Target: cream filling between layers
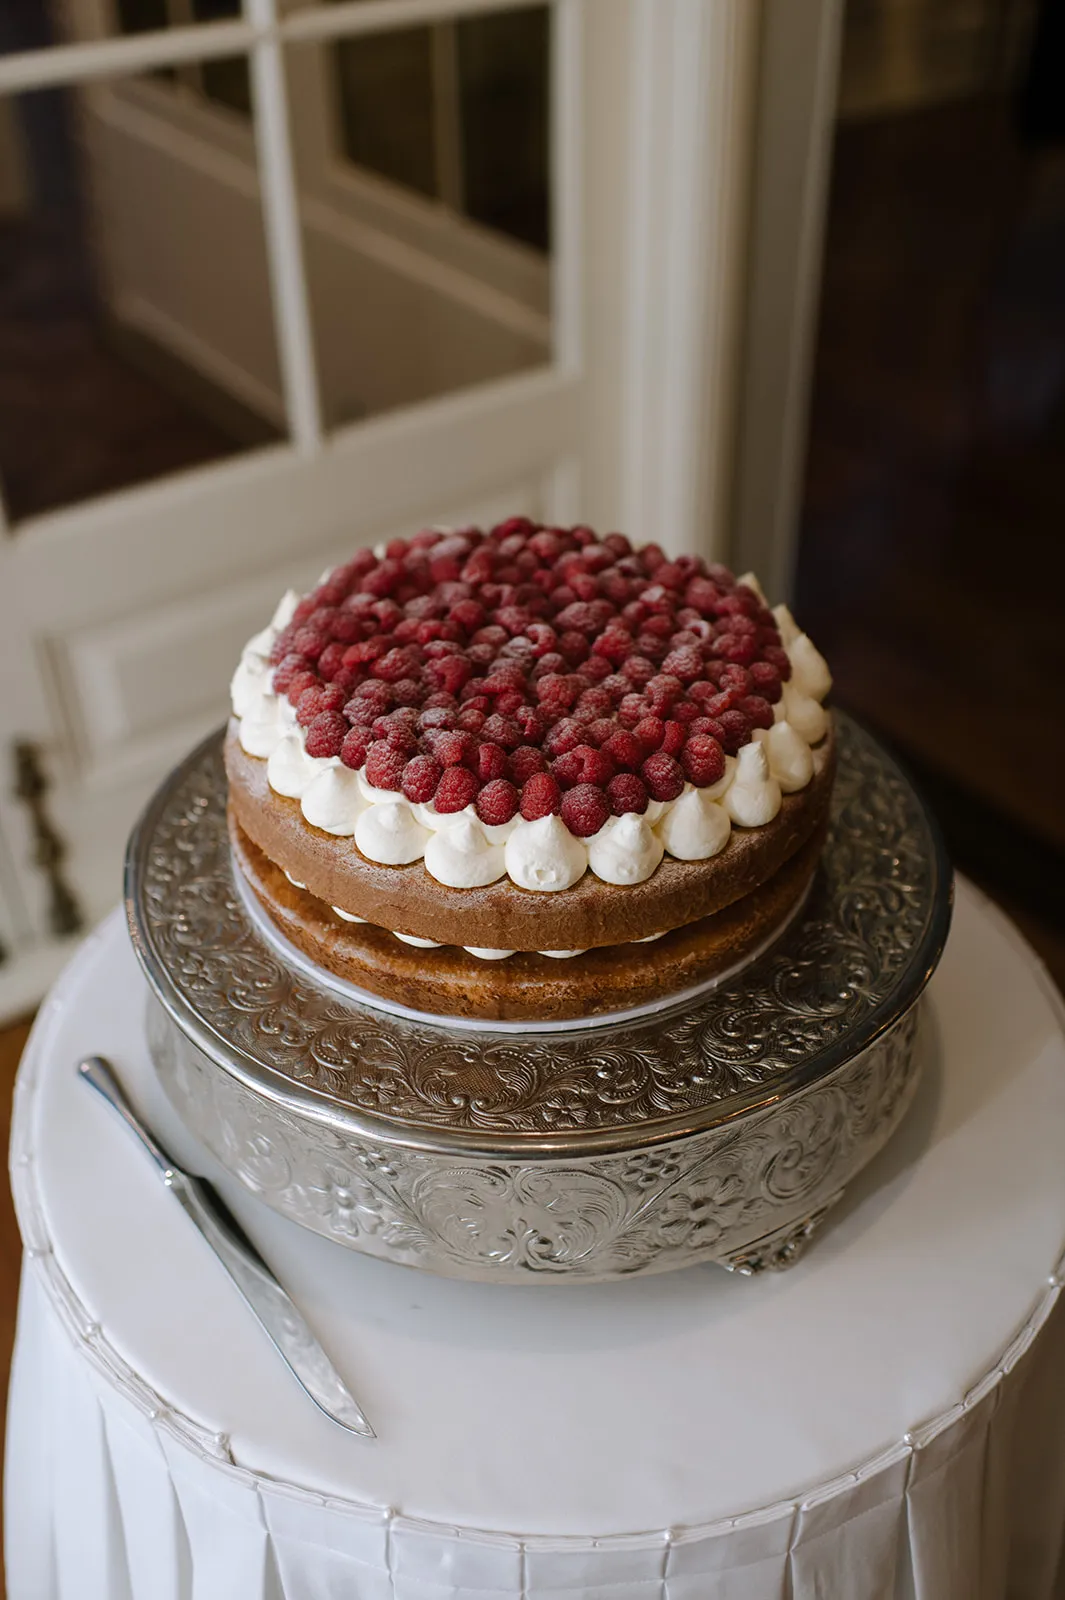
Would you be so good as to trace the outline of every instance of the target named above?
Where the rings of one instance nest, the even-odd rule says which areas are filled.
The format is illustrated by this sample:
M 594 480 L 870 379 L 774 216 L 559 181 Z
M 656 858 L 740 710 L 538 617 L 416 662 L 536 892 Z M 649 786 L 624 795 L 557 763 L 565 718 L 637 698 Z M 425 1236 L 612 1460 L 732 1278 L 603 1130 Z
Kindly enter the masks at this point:
M 300 596 L 289 590 L 268 625 L 247 643 L 230 687 L 242 749 L 267 762 L 267 779 L 276 793 L 298 800 L 307 823 L 337 837 L 353 837 L 362 854 L 379 865 L 402 865 L 421 859 L 430 875 L 447 887 L 465 888 L 489 884 L 506 875 L 520 887 L 539 892 L 559 892 L 575 885 L 588 869 L 605 882 L 621 885 L 643 882 L 653 874 L 665 853 L 682 860 L 706 860 L 725 848 L 733 825 L 751 829 L 768 824 L 780 809 L 781 795 L 803 789 L 814 775 L 810 748 L 824 738 L 828 719 L 821 703 L 832 685 L 826 662 L 783 605 L 774 610 L 793 673 L 774 709 L 774 728 L 757 731 L 716 785 L 698 789 L 687 783 L 681 795 L 669 802 L 650 800 L 646 813 L 612 817 L 588 840 L 574 837 L 557 816 L 529 822 L 517 817 L 500 827 L 482 824 L 473 805 L 458 813 L 442 814 L 430 804 L 409 803 L 401 793 L 376 789 L 361 770 L 352 773 L 336 758 L 313 758 L 306 753 L 303 731 L 288 700 L 272 691 L 269 654 L 279 631 L 290 621 Z M 486 959 L 500 959 L 509 952 L 472 950 Z M 752 573 L 743 580 L 762 593 Z

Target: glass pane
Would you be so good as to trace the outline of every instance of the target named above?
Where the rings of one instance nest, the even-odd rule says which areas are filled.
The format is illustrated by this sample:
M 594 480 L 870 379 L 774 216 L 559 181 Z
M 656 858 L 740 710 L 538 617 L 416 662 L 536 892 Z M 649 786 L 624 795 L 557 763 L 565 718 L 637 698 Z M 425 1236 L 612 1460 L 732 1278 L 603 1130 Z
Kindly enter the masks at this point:
M 549 14 L 544 8 L 464 19 L 456 25 L 462 148 L 463 208 L 468 216 L 546 252 L 549 246 L 548 159 Z
M 14 520 L 224 457 L 281 436 L 284 415 L 251 129 L 227 119 L 227 162 L 211 161 L 218 144 L 218 114 L 203 99 L 193 101 L 146 75 L 70 89 L 30 92 L 0 103 L 0 473 L 8 515 Z
M 358 165 L 427 196 L 438 193 L 433 128 L 432 41 L 431 30 L 419 27 L 394 33 L 340 40 L 335 50 L 344 155 Z
M 550 12 L 541 7 L 338 41 L 333 51 L 341 154 L 356 166 L 444 204 L 454 212 L 546 252 L 549 246 L 548 120 Z
M 324 418 L 330 428 L 542 365 L 551 360 L 549 112 L 550 11 L 539 5 L 502 15 L 393 30 L 363 38 L 294 45 L 288 50 L 289 80 L 309 290 Z

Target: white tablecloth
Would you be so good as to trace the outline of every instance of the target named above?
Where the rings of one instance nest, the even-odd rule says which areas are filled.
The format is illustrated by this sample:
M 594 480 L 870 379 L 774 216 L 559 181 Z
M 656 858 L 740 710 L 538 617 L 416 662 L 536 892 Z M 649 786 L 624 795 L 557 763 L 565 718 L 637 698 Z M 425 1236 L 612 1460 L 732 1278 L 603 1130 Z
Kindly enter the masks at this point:
M 963 884 L 952 938 L 927 1009 L 925 1082 L 899 1136 L 854 1186 L 805 1261 L 783 1276 L 740 1281 L 712 1267 L 613 1285 L 514 1289 L 438 1281 L 353 1255 L 267 1212 L 223 1179 L 220 1186 L 317 1329 L 381 1434 L 377 1445 L 351 1438 L 319 1416 L 286 1374 L 210 1254 L 117 1123 L 73 1078 L 73 1061 L 92 1050 L 105 1053 L 178 1156 L 220 1177 L 171 1116 L 146 1061 L 138 977 L 119 921 L 105 923 L 45 1003 L 19 1077 L 12 1178 L 27 1250 L 9 1416 L 5 1509 L 9 1600 L 432 1600 L 548 1596 L 560 1600 L 884 1600 L 1040 1600 L 1060 1593 L 1065 1510 L 1065 1308 L 1056 1311 L 1065 1238 L 1065 1046 L 1058 997 L 1017 934 Z

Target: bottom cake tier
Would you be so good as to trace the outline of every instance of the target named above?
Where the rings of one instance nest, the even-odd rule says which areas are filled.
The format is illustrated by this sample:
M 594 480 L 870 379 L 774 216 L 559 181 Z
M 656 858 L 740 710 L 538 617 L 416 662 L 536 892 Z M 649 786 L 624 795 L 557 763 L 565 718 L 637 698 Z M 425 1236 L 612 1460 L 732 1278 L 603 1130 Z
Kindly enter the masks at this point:
M 313 964 L 369 994 L 422 1013 L 490 1019 L 571 1020 L 627 1011 L 692 990 L 738 968 L 763 951 L 787 926 L 808 892 L 824 842 L 824 826 L 765 884 L 719 912 L 653 940 L 587 950 L 564 959 L 536 952 L 491 952 L 487 958 L 453 946 L 426 948 L 405 942 L 384 928 L 342 921 L 333 908 L 296 884 L 244 833 L 231 811 L 228 820 L 234 865 L 273 927 Z

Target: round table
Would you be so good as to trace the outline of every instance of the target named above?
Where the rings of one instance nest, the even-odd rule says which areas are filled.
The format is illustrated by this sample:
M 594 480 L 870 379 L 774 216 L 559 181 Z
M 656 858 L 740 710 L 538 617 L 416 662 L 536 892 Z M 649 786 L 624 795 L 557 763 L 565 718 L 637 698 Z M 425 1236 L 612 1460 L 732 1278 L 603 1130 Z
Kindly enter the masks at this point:
M 1057 1312 L 1065 1234 L 1065 1048 L 1060 997 L 1028 948 L 990 904 L 962 882 L 949 945 L 924 1006 L 922 1088 L 898 1135 L 847 1193 L 804 1259 L 787 1273 L 743 1280 L 712 1266 L 611 1284 L 508 1287 L 439 1280 L 348 1252 L 266 1210 L 191 1143 L 155 1083 L 143 1037 L 143 984 L 117 913 L 83 947 L 42 1008 L 19 1073 L 12 1150 L 13 1185 L 26 1248 L 8 1426 L 5 1505 L 9 1600 L 430 1600 L 549 1596 L 554 1600 L 802 1600 L 808 1597 L 1034 1600 L 1057 1593 L 1065 1538 L 1065 1312 Z M 74 1077 L 75 1060 L 92 1051 L 108 1055 L 136 1103 L 179 1160 L 211 1177 L 301 1307 L 376 1427 L 377 1442 L 361 1441 L 322 1418 L 287 1373 L 214 1258 L 118 1122 Z

